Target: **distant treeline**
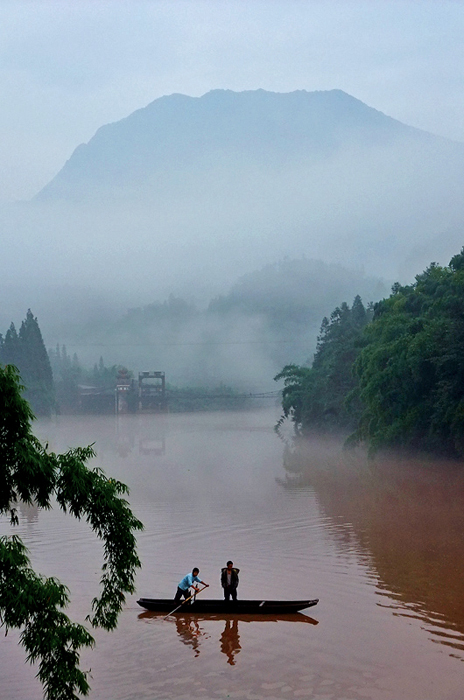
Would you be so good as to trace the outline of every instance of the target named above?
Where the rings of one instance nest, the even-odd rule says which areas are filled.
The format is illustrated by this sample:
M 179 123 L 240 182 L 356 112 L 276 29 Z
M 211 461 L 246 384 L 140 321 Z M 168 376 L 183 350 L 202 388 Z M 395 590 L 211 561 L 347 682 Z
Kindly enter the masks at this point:
M 358 295 L 351 308 L 345 303 L 336 308 L 329 319 L 324 317 L 312 366 L 286 365 L 275 379 L 284 381 L 282 419 L 290 417 L 298 433 L 309 434 L 314 431 L 341 431 L 349 435 L 347 444 L 367 443 L 373 451 L 383 448 L 420 450 L 464 457 L 464 248 L 445 268 L 433 263 L 408 286 L 395 284 L 389 297 L 365 309 Z
M 77 412 L 81 407 L 79 396 L 79 386 L 87 384 L 103 389 L 114 389 L 119 367 L 105 367 L 103 359 L 91 369 L 82 367 L 75 353 L 72 358 L 67 354 L 66 347 L 57 345 L 55 350 L 47 351 L 37 319 L 29 308 L 18 332 L 13 322 L 4 337 L 0 334 L 0 365 L 12 364 L 18 368 L 24 388 L 23 394 L 30 404 L 34 413 L 40 416 L 48 416 L 56 412 Z
M 57 344 L 56 348 L 48 351 L 54 379 L 56 399 L 56 411 L 62 413 L 74 413 L 87 412 L 106 413 L 114 410 L 114 392 L 119 370 L 126 369 L 116 365 L 106 367 L 102 356 L 92 369 L 81 365 L 76 353 L 70 356 L 67 351 L 66 346 Z M 92 403 L 83 401 L 83 392 L 89 387 L 100 390 L 99 395 L 94 396 Z
M 227 294 L 217 296 L 200 306 L 192 299 L 179 298 L 172 294 L 166 299 L 128 310 L 116 320 L 96 324 L 81 330 L 78 343 L 91 348 L 99 344 L 112 348 L 123 347 L 127 363 L 134 367 L 144 363 L 156 353 L 156 362 L 176 384 L 213 387 L 222 382 L 245 391 L 259 391 L 283 365 L 295 358 L 297 362 L 304 362 L 314 347 L 320 320 L 340 300 L 358 293 L 365 298 L 377 300 L 384 296 L 388 289 L 382 281 L 365 275 L 360 270 L 348 270 L 341 266 L 304 258 L 282 260 L 240 277 Z
M 66 347 L 57 345 L 56 350 L 48 350 L 55 379 L 57 406 L 62 413 L 78 413 L 85 412 L 106 413 L 114 411 L 114 392 L 119 372 L 123 369 L 128 378 L 134 379 L 134 372 L 117 365 L 106 367 L 102 356 L 92 370 L 82 367 L 75 352 L 72 358 L 68 355 Z M 167 404 L 169 412 L 185 412 L 209 410 L 222 410 L 241 408 L 247 403 L 243 396 L 230 387 L 223 385 L 213 388 L 201 387 L 177 387 L 167 382 L 166 391 Z M 129 395 L 128 406 L 130 412 L 137 412 L 137 383 Z M 84 397 L 89 388 L 101 389 L 101 393 Z
M 57 344 L 55 349 L 46 350 L 37 319 L 29 309 L 18 333 L 13 322 L 4 337 L 0 334 L 0 365 L 12 364 L 18 368 L 24 388 L 23 394 L 30 404 L 35 414 L 39 416 L 49 416 L 53 413 L 108 413 L 114 411 L 114 392 L 119 373 L 123 370 L 130 379 L 134 373 L 118 365 L 106 366 L 102 357 L 90 368 L 82 366 L 75 352 L 71 357 L 67 351 L 66 346 Z M 198 386 L 181 388 L 167 384 L 167 394 L 169 410 L 173 412 L 235 409 L 245 407 L 248 403 L 247 397 L 231 388 L 222 384 L 214 388 Z M 129 409 L 133 411 L 137 410 L 137 395 L 135 391 L 131 399 Z

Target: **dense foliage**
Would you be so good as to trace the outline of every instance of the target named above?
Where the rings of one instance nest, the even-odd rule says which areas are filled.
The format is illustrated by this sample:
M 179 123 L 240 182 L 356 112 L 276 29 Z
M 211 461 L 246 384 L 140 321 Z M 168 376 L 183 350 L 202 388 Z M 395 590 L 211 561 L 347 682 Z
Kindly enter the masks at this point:
M 356 400 L 347 401 L 357 385 L 357 381 L 352 371 L 353 363 L 360 350 L 362 331 L 372 314 L 371 306 L 367 311 L 358 295 L 351 308 L 345 303 L 335 309 L 331 315 L 330 320 L 324 317 L 312 366 L 287 365 L 274 379 L 285 381 L 283 392 L 283 418 L 291 417 L 298 432 L 307 432 L 312 429 L 325 430 L 345 430 L 355 428 L 360 406 Z
M 351 309 L 345 304 L 336 309 L 329 320 L 324 319 L 312 367 L 287 365 L 276 378 L 285 380 L 283 395 L 283 414 L 294 421 L 297 431 L 305 433 L 314 428 L 354 429 L 349 442 L 367 442 L 373 450 L 385 447 L 423 450 L 464 456 L 464 254 L 464 250 L 452 258 L 448 268 L 433 264 L 415 279 L 414 284 L 403 286 L 395 283 L 390 296 L 375 305 L 373 315 L 370 308 L 366 312 L 358 296 Z
M 55 402 L 53 377 L 49 359 L 37 320 L 29 309 L 18 333 L 13 322 L 8 330 L 4 339 L 0 335 L 0 364 L 10 364 L 18 367 L 25 389 L 24 396 L 31 405 L 34 412 L 39 415 L 49 415 L 54 408 Z
M 360 385 L 360 397 L 365 407 L 355 438 L 368 441 L 374 448 L 389 446 L 424 449 L 430 451 L 443 451 L 464 456 L 464 251 L 453 257 L 448 268 L 433 264 L 423 273 L 417 276 L 415 283 L 408 286 L 395 285 L 391 296 L 376 305 L 373 323 L 366 329 L 366 345 L 356 361 L 355 369 Z
M 31 429 L 32 411 L 22 396 L 18 373 L 13 366 L 0 367 L 0 515 L 9 515 L 12 527 L 18 523 L 16 508 L 18 503 L 34 504 L 49 510 L 54 498 L 62 510 L 79 519 L 84 517 L 103 544 L 104 558 L 100 597 L 93 599 L 90 619 L 91 626 L 114 630 L 127 593 L 134 592 L 135 573 L 140 564 L 136 551 L 135 531 L 142 528 L 142 524 L 134 517 L 124 496 L 127 492 L 126 485 L 105 476 L 101 470 L 88 468 L 85 463 L 95 455 L 92 447 L 72 449 L 62 455 L 50 452 L 34 436 Z M 30 565 L 26 548 L 18 536 L 0 536 L 0 619 L 3 627 L 22 629 L 21 640 L 29 661 L 38 663 L 38 678 L 42 682 L 47 700 L 74 700 L 78 693 L 86 695 L 89 690 L 86 673 L 79 669 L 79 649 L 94 644 L 91 635 L 83 625 L 73 623 L 63 611 L 69 601 L 68 589 L 54 578 L 46 578 L 35 573 Z

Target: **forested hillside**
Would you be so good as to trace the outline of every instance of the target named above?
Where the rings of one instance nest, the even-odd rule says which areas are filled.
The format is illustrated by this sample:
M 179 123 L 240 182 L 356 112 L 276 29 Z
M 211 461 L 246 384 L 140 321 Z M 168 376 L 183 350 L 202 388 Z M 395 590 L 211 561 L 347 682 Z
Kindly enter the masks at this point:
M 283 415 L 279 423 L 290 416 L 297 432 L 304 434 L 314 430 L 337 432 L 354 429 L 360 416 L 360 407 L 355 395 L 358 383 L 353 371 L 353 364 L 358 355 L 361 346 L 363 329 L 372 317 L 373 311 L 372 303 L 365 309 L 360 296 L 356 296 L 351 309 L 345 301 L 331 313 L 330 319 L 324 316 L 312 366 L 289 364 L 275 377 L 275 381 L 284 380 L 283 399 Z
M 283 399 L 284 416 L 292 419 L 297 430 L 304 434 L 316 429 L 353 430 L 348 442 L 365 442 L 374 450 L 385 448 L 413 449 L 464 456 L 464 249 L 444 267 L 433 263 L 408 286 L 395 284 L 389 297 L 375 304 L 371 321 L 358 297 L 350 310 L 345 303 L 333 313 L 330 320 L 324 319 L 317 351 L 312 367 L 287 365 L 275 379 L 285 379 Z

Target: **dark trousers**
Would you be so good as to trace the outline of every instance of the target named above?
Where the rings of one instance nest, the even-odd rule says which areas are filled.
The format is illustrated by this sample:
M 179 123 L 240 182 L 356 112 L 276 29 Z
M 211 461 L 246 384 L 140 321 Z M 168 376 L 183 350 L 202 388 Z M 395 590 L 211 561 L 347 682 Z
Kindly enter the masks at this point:
M 237 587 L 229 586 L 225 586 L 224 589 L 224 600 L 229 601 L 230 597 L 232 597 L 232 600 L 235 601 L 237 600 Z
M 175 596 L 174 601 L 179 603 L 182 598 L 183 597 L 186 601 L 190 596 L 190 589 L 184 590 L 178 587 Z

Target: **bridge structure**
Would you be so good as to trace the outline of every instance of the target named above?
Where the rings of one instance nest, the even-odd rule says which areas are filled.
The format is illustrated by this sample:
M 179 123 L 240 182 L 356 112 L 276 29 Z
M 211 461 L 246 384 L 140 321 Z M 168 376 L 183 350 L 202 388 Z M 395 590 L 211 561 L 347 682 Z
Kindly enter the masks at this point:
M 139 412 L 153 413 L 158 412 L 163 412 L 167 410 L 167 398 L 166 389 L 165 372 L 161 371 L 143 371 L 138 373 L 138 380 L 130 378 L 127 369 L 121 368 L 118 373 L 115 390 L 115 414 L 121 414 Z
M 138 379 L 130 378 L 127 370 L 120 368 L 115 389 L 115 414 L 136 413 L 158 413 L 167 412 L 170 402 L 173 406 L 180 400 L 187 400 L 187 409 L 183 406 L 183 410 L 199 410 L 191 407 L 188 402 L 224 400 L 228 403 L 237 405 L 241 402 L 252 399 L 277 401 L 281 396 L 281 391 L 245 392 L 237 393 L 219 388 L 215 391 L 206 391 L 202 394 L 201 390 L 166 388 L 166 379 L 164 371 L 142 371 L 138 373 Z

